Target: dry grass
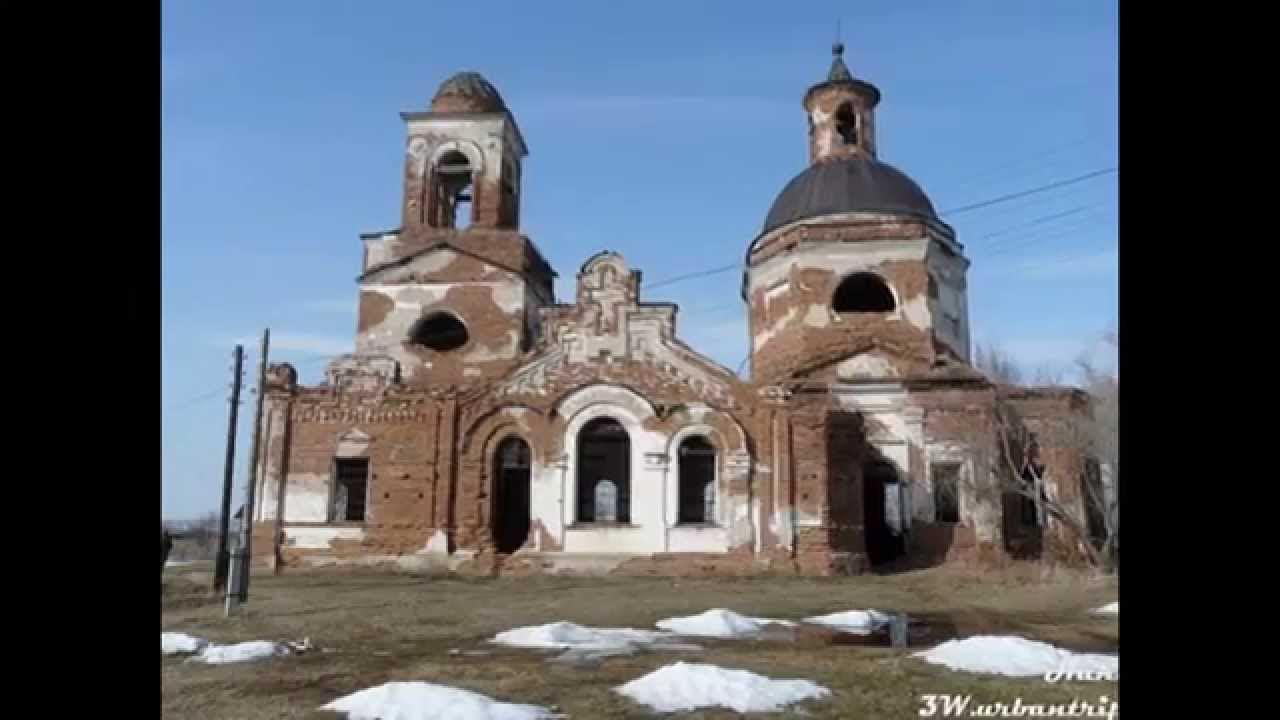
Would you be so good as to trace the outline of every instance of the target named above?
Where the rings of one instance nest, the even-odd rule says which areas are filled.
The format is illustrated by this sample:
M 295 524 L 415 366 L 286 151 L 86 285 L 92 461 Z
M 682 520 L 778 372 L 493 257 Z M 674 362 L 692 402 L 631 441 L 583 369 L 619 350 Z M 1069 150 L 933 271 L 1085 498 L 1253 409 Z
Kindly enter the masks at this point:
M 1117 696 L 1114 683 L 1049 684 L 1040 679 L 1014 680 L 952 672 L 907 657 L 907 651 L 830 644 L 817 638 L 701 642 L 701 653 L 666 651 L 611 658 L 588 668 L 548 662 L 545 653 L 496 649 L 484 640 L 514 626 L 569 620 L 583 625 L 649 627 L 660 618 L 724 606 L 749 615 L 795 618 L 846 609 L 876 607 L 929 618 L 937 628 L 963 635 L 992 631 L 1016 633 L 1081 650 L 1114 651 L 1119 647 L 1117 621 L 1091 616 L 1087 611 L 1115 598 L 1115 583 L 1065 575 L 1047 578 L 1027 568 L 984 577 L 947 568 L 895 575 L 832 579 L 509 578 L 491 579 L 429 578 L 371 572 L 319 572 L 253 579 L 251 602 L 238 617 L 224 619 L 221 604 L 195 582 L 207 577 L 207 568 L 197 565 L 168 570 L 161 626 L 224 642 L 258 639 L 298 640 L 307 635 L 321 651 L 245 665 L 205 666 L 167 657 L 162 662 L 164 716 L 176 718 L 335 718 L 315 709 L 344 694 L 392 680 L 425 680 L 467 688 L 504 700 L 553 706 L 573 718 L 653 718 L 653 714 L 610 691 L 613 687 L 680 658 L 713 663 L 780 677 L 808 677 L 832 689 L 833 696 L 787 713 L 814 718 L 917 718 L 922 693 L 972 694 L 974 702 L 1067 702 Z M 736 718 L 726 710 L 679 715 L 683 718 Z M 449 654 L 454 649 L 486 651 L 483 655 Z

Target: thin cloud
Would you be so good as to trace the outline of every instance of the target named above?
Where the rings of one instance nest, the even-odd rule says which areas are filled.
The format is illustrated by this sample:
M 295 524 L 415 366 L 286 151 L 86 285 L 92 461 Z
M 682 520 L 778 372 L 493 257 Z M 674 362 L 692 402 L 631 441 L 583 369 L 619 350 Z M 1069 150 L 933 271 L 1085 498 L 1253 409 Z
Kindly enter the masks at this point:
M 1039 258 L 1034 258 L 988 264 L 981 267 L 984 274 L 1042 280 L 1081 279 L 1108 277 L 1118 277 L 1118 249 L 1114 247 L 1088 253 Z

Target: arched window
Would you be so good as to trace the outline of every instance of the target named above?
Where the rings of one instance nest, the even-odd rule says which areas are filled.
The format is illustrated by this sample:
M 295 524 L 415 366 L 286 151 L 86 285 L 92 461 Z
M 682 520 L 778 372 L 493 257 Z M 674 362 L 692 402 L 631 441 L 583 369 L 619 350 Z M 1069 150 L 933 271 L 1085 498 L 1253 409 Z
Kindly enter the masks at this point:
M 411 331 L 411 343 L 441 352 L 447 352 L 461 347 L 467 343 L 469 337 L 466 327 L 455 315 L 445 312 L 437 312 L 421 319 L 416 323 Z
M 498 552 L 505 554 L 515 552 L 525 543 L 530 527 L 530 448 L 522 438 L 512 436 L 503 440 L 496 449 L 494 457 L 492 531 Z
M 429 225 L 440 228 L 456 228 L 460 218 L 465 218 L 467 224 L 462 226 L 464 228 L 472 222 L 474 218 L 470 210 L 473 198 L 472 187 L 472 167 L 466 155 L 455 149 L 443 154 L 436 163 L 431 180 L 431 197 L 428 210 L 429 214 Z
M 678 452 L 678 474 L 679 498 L 677 522 L 683 524 L 710 524 L 715 522 L 715 469 L 716 458 L 715 449 L 704 437 L 690 436 L 681 442 Z
M 857 145 L 857 118 L 851 103 L 847 102 L 839 106 L 835 116 L 836 130 L 846 145 Z
M 855 273 L 845 278 L 836 289 L 832 302 L 833 310 L 838 313 L 879 313 L 894 311 L 896 303 L 892 292 L 884 280 L 874 273 Z
M 577 452 L 577 521 L 581 523 L 630 523 L 630 445 L 628 433 L 616 419 L 602 416 L 587 423 L 579 433 Z

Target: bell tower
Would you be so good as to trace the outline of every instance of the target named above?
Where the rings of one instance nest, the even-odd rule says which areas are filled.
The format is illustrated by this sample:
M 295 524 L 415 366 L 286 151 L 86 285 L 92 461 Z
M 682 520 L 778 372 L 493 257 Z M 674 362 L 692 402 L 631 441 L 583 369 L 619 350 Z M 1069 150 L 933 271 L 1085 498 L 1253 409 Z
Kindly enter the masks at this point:
M 880 91 L 873 85 L 853 77 L 843 59 L 844 45 L 838 42 L 832 46 L 833 57 L 827 80 L 811 87 L 804 97 L 803 105 L 808 115 L 810 140 L 810 164 L 859 155 L 875 158 L 876 154 L 874 111 L 880 100 Z
M 460 72 L 443 81 L 426 111 L 400 113 L 406 125 L 401 228 L 362 235 L 364 246 L 356 343 L 357 355 L 380 355 L 394 360 L 397 374 L 409 384 L 440 387 L 479 384 L 503 375 L 533 346 L 540 329 L 539 307 L 554 303 L 553 279 L 556 275 L 532 241 L 519 231 L 522 161 L 529 154 L 517 123 L 496 88 L 477 72 Z
M 742 292 L 749 305 L 752 379 L 765 382 L 801 379 L 830 382 L 920 377 L 951 361 L 967 362 L 969 341 L 965 276 L 969 264 L 952 228 L 939 218 L 930 200 L 916 182 L 878 157 L 875 114 L 882 97 L 879 88 L 854 76 L 843 61 L 844 45 L 835 43 L 827 78 L 807 88 L 802 101 L 808 124 L 809 166 L 789 181 L 771 206 L 762 230 L 748 248 Z
M 521 163 L 528 152 L 516 122 L 496 89 L 477 72 L 461 72 L 446 80 L 436 93 L 427 112 L 401 113 L 409 132 L 404 184 L 403 227 L 461 231 L 469 228 L 518 229 Z

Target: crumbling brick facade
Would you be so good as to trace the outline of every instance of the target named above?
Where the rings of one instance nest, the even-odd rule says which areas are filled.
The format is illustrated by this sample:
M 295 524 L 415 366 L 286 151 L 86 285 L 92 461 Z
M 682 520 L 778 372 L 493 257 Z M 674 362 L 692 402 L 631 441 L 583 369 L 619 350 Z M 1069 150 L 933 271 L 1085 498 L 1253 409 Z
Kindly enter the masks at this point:
M 402 114 L 408 126 L 401 228 L 365 235 L 355 353 L 333 360 L 321 385 L 304 388 L 288 364 L 273 365 L 269 376 L 254 551 L 279 567 L 339 562 L 438 567 L 473 573 L 608 572 L 643 574 L 854 573 L 897 558 L 998 561 L 1006 556 L 1002 508 L 966 488 L 1001 469 L 990 458 L 995 387 L 967 364 L 969 340 L 963 247 L 912 181 L 876 159 L 874 112 L 880 91 L 849 74 L 837 52 L 829 78 L 806 94 L 812 165 L 785 189 L 746 255 L 742 286 L 751 335 L 751 375 L 745 379 L 688 347 L 677 335 L 678 307 L 640 297 L 640 276 L 617 252 L 600 252 L 579 267 L 574 302 L 556 302 L 553 269 L 519 228 L 520 174 L 526 146 L 513 117 L 493 86 L 472 72 L 446 80 L 427 112 Z M 1053 478 L 1078 473 L 1081 458 L 1046 448 Z

